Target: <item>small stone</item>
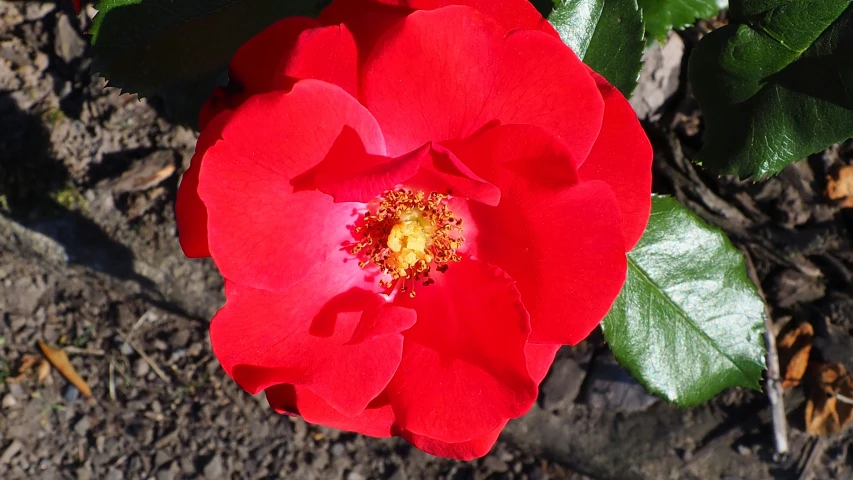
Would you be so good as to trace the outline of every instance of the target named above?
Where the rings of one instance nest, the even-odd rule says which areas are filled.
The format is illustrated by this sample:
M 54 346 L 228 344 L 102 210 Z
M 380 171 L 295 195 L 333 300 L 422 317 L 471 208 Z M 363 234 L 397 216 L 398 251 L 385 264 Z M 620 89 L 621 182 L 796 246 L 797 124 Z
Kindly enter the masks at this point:
M 191 336 L 191 332 L 185 329 L 181 329 L 174 333 L 169 339 L 169 345 L 175 349 L 180 348 L 184 348 L 189 342 Z M 170 152 L 168 152 L 170 159 L 173 160 L 173 154 Z
M 134 362 L 134 372 L 135 376 L 139 378 L 143 378 L 149 373 L 151 369 L 149 364 L 145 360 L 140 358 Z
M 483 466 L 490 472 L 496 472 L 500 473 L 508 471 L 509 467 L 506 462 L 494 456 L 487 456 L 483 461 Z
M 8 386 L 10 394 L 14 396 L 15 398 L 20 399 L 24 398 L 26 395 L 22 387 L 19 383 L 9 383 Z
M 124 478 L 123 472 L 117 469 L 113 468 L 111 468 L 108 472 L 107 476 L 107 480 L 123 480 Z
M 210 460 L 204 467 L 203 472 L 206 479 L 211 480 L 223 478 L 224 470 L 223 462 L 222 458 L 219 454 L 215 454 Z
M 162 468 L 158 471 L 156 476 L 156 480 L 175 480 L 177 477 L 177 475 L 180 471 L 180 469 L 174 461 L 173 463 L 168 466 Z
M 76 470 L 76 480 L 91 480 L 92 476 L 91 468 L 87 466 L 82 466 Z
M 55 32 L 55 49 L 58 57 L 66 63 L 70 63 L 74 60 L 83 56 L 86 50 L 87 43 L 74 28 L 68 16 L 63 14 L 58 16 Z
M 191 345 L 187 350 L 187 355 L 191 357 L 197 357 L 201 354 L 203 350 L 203 346 L 200 342 L 196 342 Z
M 123 356 L 127 357 L 133 355 L 134 351 L 132 347 L 127 343 L 122 343 L 122 344 L 120 348 L 120 352 Z
M 167 463 L 170 459 L 170 455 L 163 450 L 158 450 L 154 456 L 153 462 L 155 467 L 158 467 Z
M 63 399 L 69 403 L 74 403 L 79 397 L 80 391 L 76 387 L 72 385 L 68 385 L 65 389 L 63 393 Z
M 628 412 L 642 411 L 658 401 L 658 397 L 650 394 L 622 367 L 618 363 L 608 349 L 596 355 L 586 381 L 582 395 L 588 405 L 594 408 Z
M 331 448 L 331 452 L 334 457 L 339 457 L 345 454 L 346 452 L 345 446 L 339 443 L 335 443 Z
M 357 472 L 353 471 L 352 471 L 347 475 L 346 480 L 366 480 L 366 478 L 361 474 Z
M 187 476 L 195 476 L 196 469 L 195 464 L 191 456 L 183 456 L 180 461 L 180 468 L 181 472 Z
M 0 465 L 6 464 L 16 455 L 20 452 L 23 446 L 21 442 L 17 440 L 13 440 L 10 445 L 6 448 L 0 456 Z
M 2 407 L 5 408 L 11 408 L 17 405 L 17 401 L 14 396 L 10 393 L 4 396 L 2 400 Z
M 174 350 L 171 356 L 170 355 L 169 363 L 173 364 L 184 358 L 185 358 L 187 353 L 185 349 L 180 348 L 175 350 Z
M 663 45 L 659 45 L 656 41 L 643 55 L 643 67 L 639 76 L 639 82 L 629 101 L 639 117 L 645 119 L 654 120 L 660 117 L 662 108 L 679 89 L 681 70 L 685 47 L 679 35 L 672 33 Z
M 539 400 L 542 407 L 547 410 L 553 410 L 563 408 L 573 403 L 580 391 L 588 369 L 583 367 L 574 358 L 564 357 L 557 357 L 541 387 Z
M 42 3 L 28 2 L 26 5 L 25 16 L 26 20 L 30 22 L 40 20 L 50 13 L 54 11 L 57 6 L 53 3 Z
M 737 450 L 739 454 L 746 456 L 751 454 L 752 450 L 747 446 L 742 444 L 737 446 Z
M 91 424 L 90 420 L 88 416 L 83 416 L 74 426 L 73 428 L 76 433 L 81 436 L 85 436 L 91 428 Z

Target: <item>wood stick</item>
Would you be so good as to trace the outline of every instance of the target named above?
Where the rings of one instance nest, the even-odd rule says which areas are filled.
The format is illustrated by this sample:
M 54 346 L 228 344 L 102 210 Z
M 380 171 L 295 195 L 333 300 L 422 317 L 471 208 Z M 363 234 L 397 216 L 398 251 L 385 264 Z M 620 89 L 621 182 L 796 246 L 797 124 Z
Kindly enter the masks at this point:
M 765 384 L 766 390 L 771 406 L 772 419 L 774 438 L 777 455 L 781 457 L 787 456 L 789 452 L 788 433 L 787 421 L 783 396 L 783 389 L 781 385 L 781 374 L 771 312 L 749 252 L 745 248 L 743 252 L 748 274 L 751 279 L 755 284 L 758 292 L 765 304 L 765 313 L 764 317 L 765 329 L 764 335 L 766 347 L 767 378 Z

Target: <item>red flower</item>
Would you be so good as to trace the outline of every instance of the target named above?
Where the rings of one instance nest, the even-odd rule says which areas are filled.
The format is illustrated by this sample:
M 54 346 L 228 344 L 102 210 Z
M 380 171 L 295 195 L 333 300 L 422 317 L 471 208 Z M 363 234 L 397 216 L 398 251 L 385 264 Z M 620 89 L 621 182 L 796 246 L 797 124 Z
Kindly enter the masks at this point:
M 486 454 L 508 420 L 527 413 L 559 346 L 582 341 L 605 315 L 625 280 L 627 252 L 640 237 L 650 213 L 651 147 L 625 97 L 582 63 L 526 0 L 337 0 L 316 19 L 290 18 L 274 24 L 242 47 L 231 62 L 229 86 L 216 93 L 205 108 L 197 151 L 178 193 L 177 213 L 182 247 L 189 257 L 211 256 L 226 279 L 227 302 L 210 324 L 214 352 L 229 375 L 251 393 L 264 391 L 274 410 L 303 416 L 307 421 L 377 436 L 400 435 L 426 452 L 465 460 Z

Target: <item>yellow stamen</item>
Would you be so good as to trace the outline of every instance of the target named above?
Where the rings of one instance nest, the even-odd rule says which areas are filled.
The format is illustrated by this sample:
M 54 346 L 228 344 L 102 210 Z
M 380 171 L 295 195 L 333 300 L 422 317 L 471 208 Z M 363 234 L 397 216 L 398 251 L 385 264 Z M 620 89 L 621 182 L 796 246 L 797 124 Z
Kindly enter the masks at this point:
M 463 242 L 461 220 L 450 211 L 447 205 L 447 195 L 434 192 L 428 195 L 423 192 L 413 192 L 406 190 L 386 191 L 381 197 L 375 213 L 367 212 L 354 229 L 359 238 L 350 251 L 359 257 L 362 269 L 373 263 L 391 279 L 382 282 L 383 286 L 390 288 L 402 282 L 401 291 L 410 291 L 409 295 L 414 297 L 413 282 L 419 280 L 425 287 L 435 282 L 429 276 L 433 268 L 443 273 L 451 262 L 457 262 L 462 259 L 456 252 Z

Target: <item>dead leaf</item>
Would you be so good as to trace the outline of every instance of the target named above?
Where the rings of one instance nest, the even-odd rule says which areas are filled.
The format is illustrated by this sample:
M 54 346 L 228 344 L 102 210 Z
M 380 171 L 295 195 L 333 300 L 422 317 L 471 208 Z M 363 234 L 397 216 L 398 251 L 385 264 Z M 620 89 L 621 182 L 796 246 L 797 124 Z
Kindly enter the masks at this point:
M 833 175 L 827 176 L 827 184 L 826 195 L 829 199 L 836 200 L 842 200 L 841 205 L 846 208 L 853 208 L 853 166 L 844 166 Z
M 812 390 L 805 409 L 806 432 L 812 435 L 830 435 L 840 432 L 853 421 L 853 375 L 848 374 L 840 363 L 819 365 L 817 371 L 818 381 Z
M 838 412 L 840 424 L 842 429 L 844 428 L 853 422 L 853 375 L 849 374 L 837 382 L 836 387 L 837 412 Z
M 91 397 L 91 390 L 87 383 L 77 372 L 71 364 L 65 352 L 61 349 L 50 346 L 41 341 L 37 342 L 41 350 L 49 362 L 70 382 L 86 397 Z
M 161 150 L 153 153 L 144 159 L 134 163 L 133 166 L 120 177 L 113 187 L 113 191 L 117 193 L 136 192 L 152 189 L 172 176 L 176 171 L 174 151 L 166 150 Z
M 781 385 L 784 389 L 799 385 L 807 369 L 809 357 L 811 351 L 814 332 L 812 325 L 809 323 L 802 323 L 796 328 L 789 331 L 777 341 L 777 345 L 779 360 L 783 373 Z
M 25 379 L 27 374 L 31 371 L 33 366 L 35 365 L 39 358 L 38 356 L 31 354 L 24 354 L 21 359 L 21 364 L 18 369 L 18 375 L 14 377 L 10 377 L 6 378 L 6 383 L 14 383 L 19 382 Z
M 45 359 L 41 359 L 38 365 L 37 370 L 37 377 L 39 382 L 45 382 L 49 377 L 51 364 Z

